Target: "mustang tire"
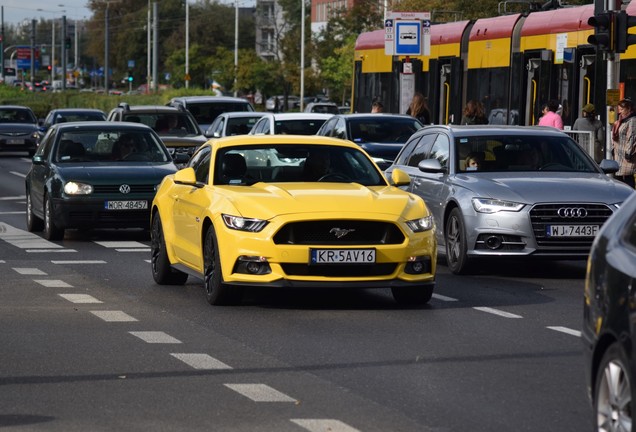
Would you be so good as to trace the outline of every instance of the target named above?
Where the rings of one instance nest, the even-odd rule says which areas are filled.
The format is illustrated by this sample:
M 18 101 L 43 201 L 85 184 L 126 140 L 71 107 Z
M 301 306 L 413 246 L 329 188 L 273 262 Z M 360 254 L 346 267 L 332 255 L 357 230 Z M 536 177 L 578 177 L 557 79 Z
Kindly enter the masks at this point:
M 203 254 L 204 258 L 204 284 L 206 291 L 206 298 L 211 305 L 227 305 L 239 303 L 242 299 L 243 291 L 241 287 L 233 286 L 229 286 L 223 283 L 223 278 L 221 269 L 218 245 L 213 226 L 210 226 L 207 231 L 205 237 Z
M 162 225 L 158 212 L 153 218 L 151 230 L 151 266 L 153 278 L 157 284 L 164 285 L 184 285 L 188 278 L 188 274 L 182 272 L 174 269 L 170 265 L 167 254 L 165 241 L 163 235 Z

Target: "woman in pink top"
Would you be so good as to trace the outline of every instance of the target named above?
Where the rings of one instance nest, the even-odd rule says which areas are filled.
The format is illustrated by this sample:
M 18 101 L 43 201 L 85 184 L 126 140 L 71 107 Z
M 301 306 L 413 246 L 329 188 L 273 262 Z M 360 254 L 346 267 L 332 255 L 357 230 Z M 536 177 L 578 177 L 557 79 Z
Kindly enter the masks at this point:
M 548 126 L 563 130 L 563 122 L 561 116 L 557 112 L 559 107 L 559 103 L 555 100 L 550 100 L 543 106 L 542 111 L 543 114 L 539 121 L 538 126 Z

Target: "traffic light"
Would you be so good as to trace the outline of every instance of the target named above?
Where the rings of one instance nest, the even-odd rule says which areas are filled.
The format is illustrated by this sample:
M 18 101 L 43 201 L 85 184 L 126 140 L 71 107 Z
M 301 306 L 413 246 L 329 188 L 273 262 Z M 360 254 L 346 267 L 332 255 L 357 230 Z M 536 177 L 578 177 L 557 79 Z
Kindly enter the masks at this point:
M 629 28 L 636 26 L 636 16 L 630 16 L 624 11 L 617 12 L 615 25 L 616 31 L 616 52 L 620 53 L 624 53 L 630 45 L 636 44 L 636 34 L 629 34 Z
M 129 82 L 133 82 L 133 74 L 131 70 L 128 71 L 128 75 L 127 79 Z
M 65 40 L 65 49 L 69 50 L 71 47 L 71 39 L 70 37 L 66 37 Z
M 595 34 L 588 36 L 588 42 L 593 45 L 595 45 L 600 52 L 614 52 L 615 46 L 614 18 L 614 13 L 611 11 L 605 11 L 607 12 L 600 13 L 593 16 L 588 19 L 588 24 L 595 28 Z

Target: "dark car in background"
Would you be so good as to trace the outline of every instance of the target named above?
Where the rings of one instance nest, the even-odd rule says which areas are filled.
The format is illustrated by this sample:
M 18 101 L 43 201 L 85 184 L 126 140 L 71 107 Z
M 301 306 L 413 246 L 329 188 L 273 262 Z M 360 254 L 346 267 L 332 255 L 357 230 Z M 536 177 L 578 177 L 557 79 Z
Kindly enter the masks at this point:
M 41 135 L 39 131 L 37 118 L 31 109 L 27 106 L 11 105 L 2 105 L 0 108 L 0 152 L 26 152 L 31 156 L 34 154 L 38 146 Z
M 207 140 L 191 113 L 182 106 L 142 105 L 136 105 L 132 106 L 126 103 L 120 103 L 119 106 L 110 111 L 107 118 L 108 121 L 120 121 L 142 123 L 152 128 L 160 137 L 176 161 L 180 163 L 188 160 L 195 150 Z
M 32 160 L 32 165 L 26 177 L 27 227 L 29 231 L 44 231 L 44 237 L 50 240 L 62 240 L 66 229 L 87 228 L 149 228 L 150 208 L 157 186 L 166 175 L 176 172 L 177 168 L 161 139 L 152 129 L 142 124 L 100 121 L 90 122 L 61 123 L 51 126 Z
M 634 318 L 636 311 L 633 291 L 636 286 L 636 194 L 633 194 L 605 224 L 593 243 L 588 260 L 583 309 L 583 321 L 582 338 L 584 345 L 585 373 L 588 393 L 594 409 L 595 431 L 632 431 L 633 417 L 636 412 L 635 384 L 636 372 L 636 333 L 634 327 Z
M 246 111 L 252 112 L 254 109 L 250 102 L 242 98 L 226 96 L 184 96 L 172 98 L 167 104 L 171 106 L 182 106 L 192 114 L 202 131 L 207 131 L 211 124 L 220 114 L 225 112 Z
M 52 110 L 48 113 L 39 130 L 44 133 L 54 124 L 67 122 L 84 121 L 106 121 L 106 114 L 102 111 L 98 109 L 84 108 L 61 108 Z
M 434 216 L 440 252 L 445 253 L 448 267 L 455 274 L 471 273 L 480 260 L 527 259 L 586 260 L 595 236 L 606 221 L 632 193 L 634 189 L 606 175 L 618 171 L 618 163 L 606 159 L 599 165 L 571 138 L 555 128 L 511 126 L 426 126 L 412 136 L 386 173 L 389 178 L 394 168 L 406 172 L 412 178 L 407 190 L 423 198 Z
M 382 170 L 388 168 L 411 135 L 423 127 L 422 123 L 410 116 L 395 114 L 338 114 L 329 119 L 318 131 L 316 135 L 329 136 L 349 140 L 361 146 L 375 161 Z

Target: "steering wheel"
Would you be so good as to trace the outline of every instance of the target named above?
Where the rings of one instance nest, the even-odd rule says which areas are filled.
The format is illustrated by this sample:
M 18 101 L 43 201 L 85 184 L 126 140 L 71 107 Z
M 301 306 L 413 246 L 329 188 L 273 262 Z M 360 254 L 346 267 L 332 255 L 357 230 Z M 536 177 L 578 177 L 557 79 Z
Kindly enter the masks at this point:
M 561 164 L 553 162 L 549 162 L 539 167 L 538 170 L 544 171 L 542 170 L 548 170 L 552 168 L 561 168 L 564 166 Z
M 340 173 L 328 173 L 320 177 L 317 181 L 319 182 L 333 180 L 331 181 L 351 182 L 351 179 L 345 175 Z

